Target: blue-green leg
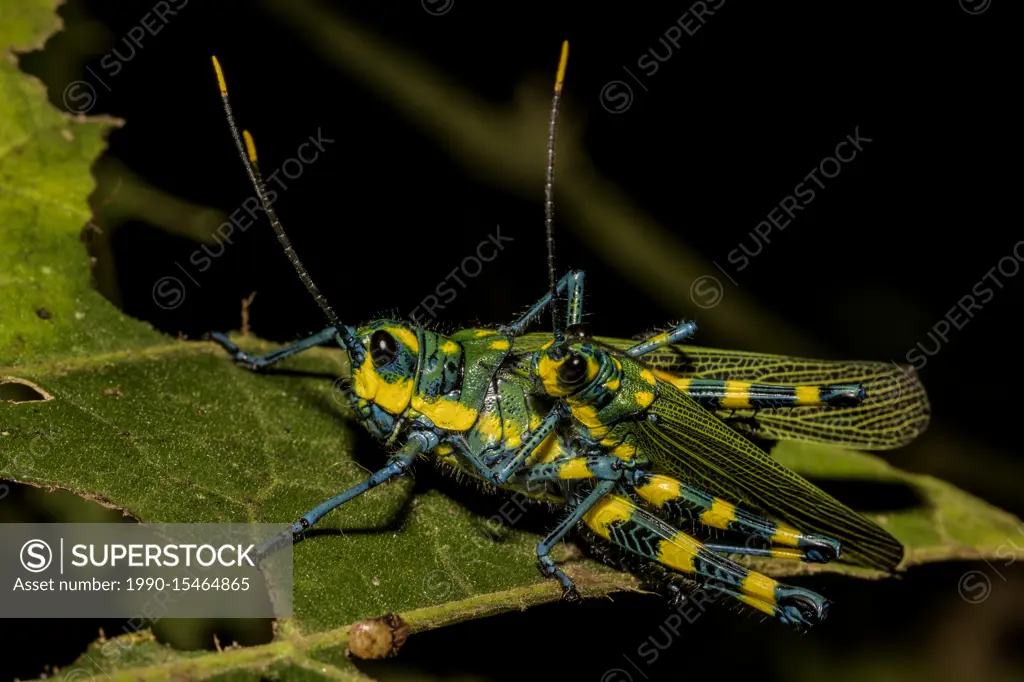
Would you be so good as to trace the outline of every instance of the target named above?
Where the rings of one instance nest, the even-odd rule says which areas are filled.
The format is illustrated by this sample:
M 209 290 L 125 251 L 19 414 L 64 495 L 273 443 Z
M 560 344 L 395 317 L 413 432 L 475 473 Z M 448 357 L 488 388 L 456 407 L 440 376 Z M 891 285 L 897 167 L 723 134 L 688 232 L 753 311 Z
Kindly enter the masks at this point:
M 522 334 L 528 326 L 532 322 L 551 304 L 552 299 L 551 292 L 544 294 L 520 319 L 509 325 L 499 328 L 500 332 L 514 336 Z M 568 292 L 570 296 L 570 305 L 574 296 L 582 301 L 583 271 L 569 271 L 559 282 L 556 287 L 556 296 Z M 571 307 L 570 307 L 570 320 L 574 319 Z
M 625 351 L 626 354 L 635 358 L 654 351 L 666 345 L 673 344 L 683 340 L 694 334 L 696 330 L 696 324 L 693 322 L 682 322 L 673 329 L 666 332 L 661 332 L 638 344 L 633 346 Z
M 494 476 L 493 482 L 503 484 L 519 471 L 527 459 L 555 429 L 560 421 L 564 418 L 566 408 L 563 402 L 559 401 L 551 409 L 540 424 L 533 430 L 519 448 L 510 456 L 499 461 L 496 466 L 500 467 Z
M 257 549 L 257 557 L 261 558 L 289 543 L 298 541 L 304 532 L 329 512 L 356 497 L 363 494 L 394 477 L 402 475 L 409 471 L 414 460 L 420 453 L 429 451 L 437 445 L 438 437 L 431 432 L 418 432 L 410 435 L 404 447 L 398 452 L 391 456 L 387 465 L 362 482 L 322 503 L 308 512 L 287 531 L 260 545 Z
M 555 429 L 564 415 L 564 409 L 561 403 L 557 403 L 544 419 L 527 437 L 517 449 L 500 449 L 490 454 L 478 455 L 473 452 L 463 436 L 456 437 L 453 442 L 457 458 L 488 482 L 499 485 L 504 484 L 519 472 L 529 457 Z
M 516 482 L 532 483 L 542 481 L 559 481 L 597 479 L 593 489 L 584 497 L 547 537 L 538 544 L 537 551 L 539 565 L 544 576 L 558 578 L 564 589 L 563 598 L 573 600 L 579 597 L 570 578 L 556 566 L 549 553 L 600 499 L 614 489 L 623 476 L 624 464 L 621 459 L 613 456 L 571 456 L 560 458 L 552 462 L 533 465 L 522 471 L 516 477 Z
M 573 582 L 562 570 L 557 567 L 554 561 L 550 556 L 551 549 L 561 541 L 568 532 L 574 528 L 588 511 L 603 497 L 613 490 L 617 482 L 613 480 L 604 480 L 597 483 L 588 495 L 575 506 L 567 516 L 563 518 L 553 531 L 538 544 L 536 548 L 539 566 L 545 577 L 558 579 L 563 588 L 563 599 L 574 601 L 580 598 Z
M 568 292 L 569 296 L 567 322 L 567 327 L 581 324 L 583 316 L 582 305 L 583 305 L 584 275 L 584 271 L 572 271 L 570 274 L 571 278 L 568 284 Z
M 234 361 L 254 371 L 259 371 L 279 361 L 315 346 L 327 344 L 335 340 L 338 328 L 331 326 L 305 339 L 262 356 L 254 356 L 243 351 L 224 334 L 217 332 L 210 333 L 210 339 L 222 346 L 232 357 Z

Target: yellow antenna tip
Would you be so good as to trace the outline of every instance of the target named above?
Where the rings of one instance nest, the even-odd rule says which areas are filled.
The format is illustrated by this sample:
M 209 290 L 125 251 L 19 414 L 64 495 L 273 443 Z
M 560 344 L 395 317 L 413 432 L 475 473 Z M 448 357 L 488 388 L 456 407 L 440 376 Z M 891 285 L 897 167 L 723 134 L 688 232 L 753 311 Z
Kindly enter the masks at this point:
M 227 87 L 221 66 L 216 56 L 212 56 L 212 60 L 215 70 L 220 91 L 223 96 L 227 96 Z
M 559 64 L 556 77 L 555 88 L 554 87 L 555 93 L 560 93 L 562 89 L 566 70 L 569 51 L 569 43 L 567 40 L 563 42 Z
M 250 162 L 257 162 L 257 154 L 253 138 L 251 134 L 247 130 L 243 130 L 242 133 L 248 155 Z

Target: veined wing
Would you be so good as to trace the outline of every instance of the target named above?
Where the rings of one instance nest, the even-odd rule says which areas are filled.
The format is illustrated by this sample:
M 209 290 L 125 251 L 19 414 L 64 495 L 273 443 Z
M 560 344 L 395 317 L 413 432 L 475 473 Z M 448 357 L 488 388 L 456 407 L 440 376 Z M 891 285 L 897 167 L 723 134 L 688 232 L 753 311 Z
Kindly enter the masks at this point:
M 843 545 L 843 557 L 853 563 L 888 570 L 895 568 L 902 558 L 903 546 L 881 527 L 851 509 L 795 473 L 785 468 L 684 393 L 665 381 L 659 381 L 659 396 L 648 410 L 659 417 L 656 422 L 641 420 L 634 424 L 638 451 L 651 460 L 656 469 L 730 501 L 740 503 L 791 524 L 802 531 L 820 533 L 838 539 Z
M 897 448 L 911 441 L 926 429 L 930 416 L 930 407 L 927 395 L 914 370 L 891 363 L 864 361 L 832 361 L 683 345 L 676 345 L 644 356 L 643 362 L 654 369 L 685 379 L 715 379 L 785 385 L 862 384 L 867 395 L 860 404 L 847 406 L 811 406 L 784 408 L 777 410 L 717 410 L 716 414 L 741 433 L 770 439 L 828 443 L 852 448 L 881 450 Z M 618 339 L 600 339 L 620 350 L 637 342 Z

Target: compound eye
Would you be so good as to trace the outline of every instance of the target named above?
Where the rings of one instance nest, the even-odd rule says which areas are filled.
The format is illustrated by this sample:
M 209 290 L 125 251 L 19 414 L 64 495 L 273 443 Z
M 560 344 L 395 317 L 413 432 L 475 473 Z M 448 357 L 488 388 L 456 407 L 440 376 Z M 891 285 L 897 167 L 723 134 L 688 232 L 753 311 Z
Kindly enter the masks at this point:
M 558 367 L 558 377 L 559 381 L 563 386 L 572 387 L 582 383 L 586 377 L 587 373 L 587 362 L 584 357 L 576 353 L 571 353 L 567 359 Z
M 398 343 L 392 335 L 383 330 L 376 330 L 371 337 L 369 350 L 372 362 L 376 367 L 380 367 L 390 364 L 396 357 L 399 350 Z

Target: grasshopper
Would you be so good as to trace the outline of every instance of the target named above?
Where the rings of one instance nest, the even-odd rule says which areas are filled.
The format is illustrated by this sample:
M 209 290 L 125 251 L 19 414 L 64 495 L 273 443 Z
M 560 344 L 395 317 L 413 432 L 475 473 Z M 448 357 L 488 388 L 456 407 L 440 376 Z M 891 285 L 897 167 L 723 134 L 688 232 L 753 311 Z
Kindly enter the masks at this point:
M 548 246 L 549 289 L 520 319 L 495 329 L 466 329 L 447 335 L 394 319 L 378 319 L 358 327 L 343 324 L 317 287 L 295 252 L 268 199 L 252 136 L 236 126 L 223 72 L 215 56 L 213 61 L 230 132 L 268 219 L 293 267 L 330 324 L 323 331 L 263 356 L 250 356 L 223 334 L 210 334 L 241 365 L 257 372 L 316 345 L 335 345 L 347 354 L 353 378 L 346 397 L 357 419 L 377 441 L 397 448 L 382 469 L 304 514 L 288 531 L 258 549 L 261 556 L 298 539 L 327 513 L 390 479 L 408 474 L 418 458 L 430 456 L 487 484 L 564 505 L 567 514 L 536 547 L 541 573 L 560 582 L 565 600 L 579 599 L 575 585 L 550 556 L 551 549 L 581 523 L 610 545 L 762 611 L 785 624 L 806 628 L 825 619 L 830 602 L 811 590 L 782 583 L 735 563 L 728 555 L 766 556 L 820 563 L 843 557 L 889 571 L 901 561 L 903 547 L 883 529 L 780 465 L 740 434 L 757 428 L 771 437 L 880 448 L 900 446 L 923 430 L 928 420 L 927 398 L 911 376 L 872 394 L 894 373 L 884 364 L 816 361 L 677 345 L 696 331 L 691 321 L 640 342 L 591 337 L 582 321 L 584 272 L 572 271 L 555 281 L 553 226 L 554 138 L 568 51 L 564 43 L 557 73 L 549 130 L 545 212 Z M 745 537 L 744 543 L 705 543 L 669 524 L 671 518 Z M 551 309 L 554 334 L 527 333 L 527 328 Z M 566 325 L 559 324 L 558 300 L 567 299 Z M 731 427 L 721 420 L 738 411 L 747 414 Z M 768 414 L 765 407 L 791 409 Z

